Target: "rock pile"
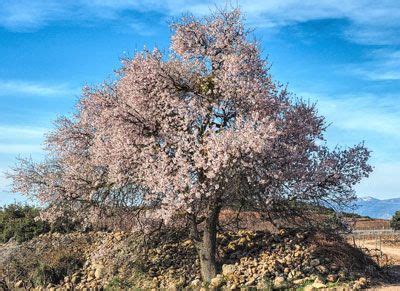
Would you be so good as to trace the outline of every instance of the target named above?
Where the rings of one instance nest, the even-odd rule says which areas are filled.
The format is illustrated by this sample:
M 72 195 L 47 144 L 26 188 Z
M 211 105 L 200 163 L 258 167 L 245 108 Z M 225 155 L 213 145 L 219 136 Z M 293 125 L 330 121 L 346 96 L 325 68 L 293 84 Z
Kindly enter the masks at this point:
M 286 288 L 304 285 L 311 282 L 314 288 L 326 288 L 330 283 L 345 282 L 355 275 L 342 266 L 340 267 L 336 264 L 328 257 L 316 256 L 315 252 L 318 247 L 307 239 L 308 234 L 292 233 L 286 233 L 283 230 L 279 235 L 275 236 L 261 232 L 244 231 L 237 233 L 230 233 L 222 235 L 221 242 L 222 248 L 225 252 L 224 261 L 230 263 L 222 265 L 222 275 L 225 280 L 222 284 L 233 290 L 240 286 L 251 286 L 259 288 Z
M 123 288 L 133 287 L 142 288 L 179 288 L 191 286 L 197 288 L 206 287 L 235 289 L 241 287 L 273 288 L 277 289 L 304 286 L 316 289 L 344 283 L 359 289 L 364 287 L 369 283 L 361 269 L 355 264 L 348 264 L 332 252 L 321 252 L 321 246 L 317 243 L 314 234 L 282 231 L 275 236 L 267 232 L 253 231 L 224 232 L 218 235 L 218 258 L 221 263 L 220 274 L 211 280 L 209 285 L 201 281 L 198 261 L 194 244 L 181 233 L 169 231 L 150 241 L 146 241 L 134 234 L 119 232 L 108 233 L 104 232 L 74 233 L 66 235 L 48 234 L 25 244 L 44 250 L 43 241 L 59 246 L 71 244 L 75 246 L 77 241 L 86 243 L 79 250 L 83 264 L 77 269 L 69 273 L 59 281 L 39 287 L 45 287 L 49 289 L 73 289 L 110 287 Z M 33 287 L 22 278 L 15 278 L 14 287 L 19 288 Z

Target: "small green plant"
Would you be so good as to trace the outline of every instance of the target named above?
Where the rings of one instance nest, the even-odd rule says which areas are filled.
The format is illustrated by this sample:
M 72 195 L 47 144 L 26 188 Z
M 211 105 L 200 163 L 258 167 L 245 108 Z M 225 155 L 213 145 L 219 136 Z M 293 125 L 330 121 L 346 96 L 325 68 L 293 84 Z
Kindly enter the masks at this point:
M 31 280 L 34 286 L 44 286 L 49 283 L 54 281 L 53 276 L 54 270 L 49 266 L 40 262 L 39 262 L 35 269 L 34 269 L 32 274 L 31 276 Z
M 17 242 L 21 242 L 29 240 L 38 235 L 48 232 L 50 229 L 49 223 L 39 220 L 34 220 L 39 214 L 39 209 L 33 206 L 25 205 L 15 203 L 7 206 L 0 207 L 0 242 L 4 243 L 8 241 L 13 237 Z
M 132 288 L 132 287 L 131 283 L 118 277 L 115 277 L 111 279 L 106 287 L 106 290 L 125 289 L 129 289 Z
M 63 280 L 64 276 L 70 275 L 76 270 L 82 267 L 83 262 L 82 259 L 77 256 L 77 254 L 70 254 L 62 251 L 59 253 L 55 253 L 45 261 L 38 261 L 38 262 L 31 275 L 31 279 L 34 286 L 45 286 L 50 283 L 56 284 Z
M 12 238 L 13 238 L 20 243 L 31 239 L 43 233 L 52 232 L 66 233 L 79 229 L 79 222 L 73 221 L 67 214 L 57 219 L 51 224 L 45 221 L 37 219 L 39 215 L 40 209 L 34 206 L 18 204 L 17 202 L 6 206 L 0 207 L 0 243 L 6 243 Z
M 264 277 L 264 283 L 263 290 L 268 291 L 272 291 L 273 289 L 273 281 L 268 277 Z
M 77 243 L 73 246 L 60 248 L 59 246 L 50 246 L 46 248 L 33 249 L 26 245 L 22 245 L 18 252 L 1 266 L 0 267 L 0 274 L 4 275 L 9 282 L 15 282 L 21 280 L 30 288 L 49 285 L 49 283 L 58 284 L 63 280 L 65 276 L 69 276 L 78 270 L 83 267 L 84 259 L 80 250 L 76 248 Z
M 314 282 L 314 280 L 309 279 L 305 281 L 300 285 L 296 287 L 296 289 L 297 291 L 301 291 L 305 290 L 307 286 L 312 285 Z
M 394 229 L 395 230 L 400 230 L 400 211 L 396 211 L 392 218 L 391 217 L 390 223 L 390 227 Z
M 65 215 L 58 217 L 55 221 L 51 223 L 50 228 L 51 226 L 51 232 L 68 233 L 80 229 L 80 223 L 71 219 L 72 215 L 72 213 L 67 212 Z

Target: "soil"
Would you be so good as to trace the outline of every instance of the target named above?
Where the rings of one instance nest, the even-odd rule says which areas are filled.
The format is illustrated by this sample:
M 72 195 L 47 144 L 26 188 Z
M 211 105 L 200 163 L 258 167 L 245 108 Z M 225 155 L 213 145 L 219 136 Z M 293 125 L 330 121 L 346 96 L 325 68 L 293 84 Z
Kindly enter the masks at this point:
M 391 259 L 394 265 L 388 266 L 388 273 L 393 280 L 393 284 L 386 285 L 375 288 L 369 290 L 373 290 L 382 291 L 380 290 L 389 291 L 400 291 L 400 244 L 397 246 L 389 245 L 389 246 L 384 243 L 380 247 L 381 251 Z M 361 246 L 370 249 L 375 249 L 377 245 L 376 240 L 367 240 L 365 241 L 359 241 Z

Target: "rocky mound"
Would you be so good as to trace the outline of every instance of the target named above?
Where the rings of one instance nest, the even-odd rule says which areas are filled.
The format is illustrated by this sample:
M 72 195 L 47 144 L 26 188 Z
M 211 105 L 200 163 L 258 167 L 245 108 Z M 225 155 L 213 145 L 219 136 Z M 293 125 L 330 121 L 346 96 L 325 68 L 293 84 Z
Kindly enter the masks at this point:
M 121 232 L 108 233 L 104 232 L 74 233 L 61 235 L 56 233 L 43 235 L 21 245 L 9 243 L 0 247 L 0 254 L 3 261 L 0 273 L 3 283 L 9 286 L 31 288 L 37 287 L 58 288 L 100 288 L 104 287 L 127 288 L 131 287 L 148 288 L 164 288 L 201 287 L 206 285 L 200 281 L 199 265 L 194 244 L 179 231 L 166 230 L 150 240 L 136 234 Z M 226 287 L 234 289 L 243 286 L 263 288 L 283 288 L 308 285 L 317 288 L 341 285 L 346 285 L 358 288 L 366 286 L 371 278 L 379 273 L 379 268 L 370 258 L 340 239 L 333 239 L 322 233 L 301 233 L 293 231 L 282 231 L 278 234 L 273 235 L 267 232 L 255 231 L 241 231 L 237 232 L 224 232 L 218 236 L 219 247 L 218 258 L 221 263 L 221 273 L 211 281 L 211 287 Z

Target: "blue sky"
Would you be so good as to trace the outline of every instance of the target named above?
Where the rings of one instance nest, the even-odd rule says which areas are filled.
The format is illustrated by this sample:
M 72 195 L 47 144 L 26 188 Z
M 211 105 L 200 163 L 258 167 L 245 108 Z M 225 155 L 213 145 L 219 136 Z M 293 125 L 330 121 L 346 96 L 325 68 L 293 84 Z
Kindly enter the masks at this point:
M 375 170 L 371 177 L 357 186 L 357 195 L 381 198 L 400 197 L 400 4 L 397 0 L 377 1 L 301 0 L 273 0 L 269 1 L 231 1 L 240 6 L 245 14 L 248 25 L 254 29 L 255 36 L 261 41 L 264 53 L 272 65 L 272 72 L 276 79 L 288 84 L 290 90 L 302 97 L 317 102 L 320 113 L 331 123 L 327 133 L 329 144 L 349 146 L 362 141 L 373 151 L 371 161 Z M 73 1 L 43 0 L 0 0 L 0 172 L 4 171 L 14 164 L 15 156 L 31 156 L 36 159 L 41 159 L 43 134 L 52 127 L 53 120 L 58 116 L 71 113 L 83 85 L 93 85 L 113 76 L 113 70 L 118 69 L 121 57 L 130 56 L 144 47 L 168 48 L 170 33 L 168 23 L 183 13 L 190 12 L 199 16 L 208 14 L 215 5 L 223 7 L 226 2 L 204 1 L 77 0 Z M 0 204 L 24 199 L 9 192 L 10 182 L 0 173 Z

